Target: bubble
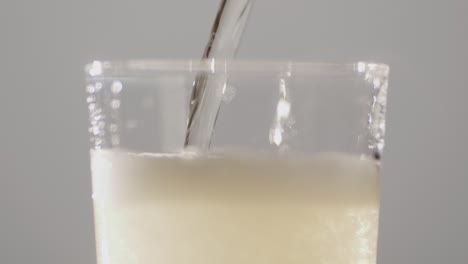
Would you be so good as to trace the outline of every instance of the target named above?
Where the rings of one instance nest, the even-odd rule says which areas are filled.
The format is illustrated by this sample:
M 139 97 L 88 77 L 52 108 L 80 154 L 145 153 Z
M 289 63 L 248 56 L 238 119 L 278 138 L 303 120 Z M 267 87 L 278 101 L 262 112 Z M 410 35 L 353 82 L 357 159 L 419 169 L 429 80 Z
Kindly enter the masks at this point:
M 96 88 L 96 92 L 102 89 L 103 86 L 101 82 L 96 82 L 95 87 Z
M 92 129 L 93 136 L 94 134 L 96 136 L 100 134 L 100 131 L 98 127 L 96 126 L 95 125 Z
M 96 76 L 101 75 L 103 71 L 102 67 L 102 63 L 99 61 L 94 61 L 91 65 L 88 72 L 92 76 Z
M 280 99 L 277 106 L 277 117 L 282 119 L 285 118 L 289 117 L 291 106 L 290 102 L 284 99 Z
M 386 124 L 383 122 L 382 121 L 379 125 L 379 129 L 383 131 L 385 131 L 385 130 L 386 126 L 385 128 Z
M 114 94 L 117 94 L 121 92 L 123 88 L 123 86 L 122 82 L 118 81 L 115 81 L 112 83 L 111 90 Z
M 96 89 L 95 91 L 95 86 L 93 85 L 88 85 L 87 84 L 86 89 L 87 92 L 93 94 L 91 93 L 95 93 Z
M 360 74 L 361 73 L 365 72 L 366 68 L 366 64 L 363 62 L 358 62 L 357 65 L 357 70 Z
M 270 130 L 270 138 L 269 136 L 270 142 L 271 144 L 275 144 L 276 146 L 280 146 L 283 141 L 283 135 L 281 127 L 278 126 Z

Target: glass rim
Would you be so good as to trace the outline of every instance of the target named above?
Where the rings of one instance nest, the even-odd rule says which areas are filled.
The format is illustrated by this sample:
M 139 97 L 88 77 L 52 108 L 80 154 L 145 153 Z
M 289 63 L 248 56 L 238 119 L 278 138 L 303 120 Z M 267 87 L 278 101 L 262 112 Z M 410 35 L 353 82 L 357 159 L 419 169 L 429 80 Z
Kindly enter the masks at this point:
M 389 68 L 388 64 L 359 61 L 352 63 L 332 63 L 301 61 L 285 60 L 246 60 L 242 59 L 226 60 L 215 59 L 199 60 L 189 59 L 185 60 L 161 59 L 140 59 L 138 60 L 102 61 L 96 60 L 85 65 L 85 71 L 86 77 L 91 79 L 105 77 L 134 76 L 150 76 L 157 72 L 183 72 L 187 73 L 202 72 L 213 73 L 234 72 L 277 72 L 309 74 L 336 75 L 340 75 L 354 73 L 365 73 L 371 71 L 375 74 L 377 72 L 384 76 L 388 76 L 389 72 Z

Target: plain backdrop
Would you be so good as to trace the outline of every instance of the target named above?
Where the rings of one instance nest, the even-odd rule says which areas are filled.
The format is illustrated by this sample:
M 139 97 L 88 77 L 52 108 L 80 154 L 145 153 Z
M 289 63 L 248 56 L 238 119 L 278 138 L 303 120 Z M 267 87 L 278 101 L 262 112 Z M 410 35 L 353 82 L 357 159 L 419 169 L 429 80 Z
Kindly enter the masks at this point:
M 95 59 L 163 58 L 196 58 L 200 56 L 219 2 L 215 0 L 91 0 L 44 0 L 38 1 L 0 0 L 0 264 L 95 264 L 91 193 L 88 156 L 87 111 L 85 101 L 83 65 Z M 380 264 L 468 264 L 468 104 L 468 0 L 257 0 L 239 54 L 240 58 L 309 60 L 316 61 L 349 62 L 362 60 L 388 63 L 391 67 L 386 149 L 384 155 L 381 222 L 378 259 Z

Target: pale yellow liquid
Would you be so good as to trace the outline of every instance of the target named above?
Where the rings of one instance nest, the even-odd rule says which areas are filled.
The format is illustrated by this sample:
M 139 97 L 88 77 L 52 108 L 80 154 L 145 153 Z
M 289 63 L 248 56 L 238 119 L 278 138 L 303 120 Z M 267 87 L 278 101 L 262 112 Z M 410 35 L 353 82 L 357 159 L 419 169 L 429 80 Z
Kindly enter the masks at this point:
M 95 208 L 98 263 L 103 264 L 339 264 L 375 264 L 379 201 L 379 177 L 377 164 L 373 161 L 342 154 L 325 154 L 312 157 L 279 158 L 258 155 L 198 157 L 193 155 L 140 155 L 106 151 L 92 151 L 93 193 Z

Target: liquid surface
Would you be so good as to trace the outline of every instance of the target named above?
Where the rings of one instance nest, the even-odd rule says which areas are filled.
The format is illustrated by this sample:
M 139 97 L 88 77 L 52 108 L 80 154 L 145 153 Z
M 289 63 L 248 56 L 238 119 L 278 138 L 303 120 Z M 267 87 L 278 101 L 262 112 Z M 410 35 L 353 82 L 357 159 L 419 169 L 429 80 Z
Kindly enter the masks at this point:
M 92 152 L 93 200 L 94 198 L 98 261 L 99 264 L 261 264 L 326 264 L 370 264 L 375 263 L 375 259 L 379 202 L 379 178 L 375 161 L 363 160 L 353 156 L 330 154 L 308 158 L 282 159 L 257 155 L 200 157 L 193 155 L 140 155 L 100 150 Z

